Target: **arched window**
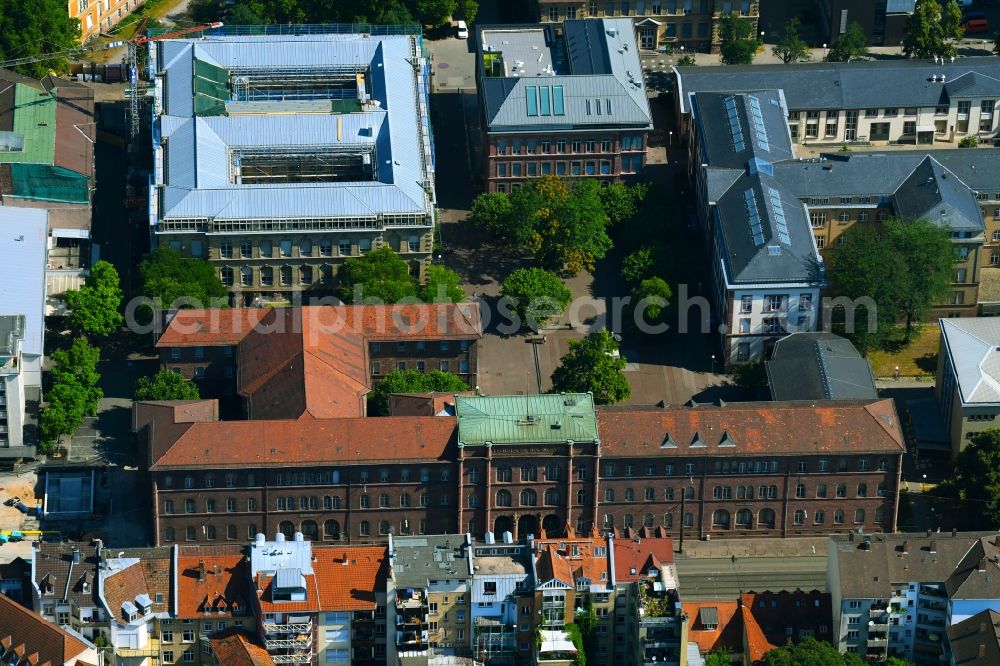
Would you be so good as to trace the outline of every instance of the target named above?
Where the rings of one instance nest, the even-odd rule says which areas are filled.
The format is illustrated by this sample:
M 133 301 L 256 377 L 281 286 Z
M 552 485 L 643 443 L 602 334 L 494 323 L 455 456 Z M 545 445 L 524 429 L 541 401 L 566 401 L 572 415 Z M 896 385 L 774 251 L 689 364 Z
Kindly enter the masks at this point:
M 304 520 L 301 524 L 301 531 L 304 537 L 311 539 L 315 539 L 318 538 L 318 524 L 312 520 Z
M 333 268 L 329 265 L 325 264 L 320 267 L 320 280 L 322 285 L 327 286 L 332 285 L 333 279 Z
M 775 513 L 773 509 L 765 508 L 760 511 L 758 518 L 758 528 L 765 529 L 773 529 L 775 525 Z
M 279 525 L 279 531 L 288 539 L 292 539 L 295 529 L 293 523 L 289 521 L 282 521 Z
M 752 527 L 752 514 L 750 510 L 744 508 L 737 511 L 735 521 L 736 528 L 749 529 Z
M 713 527 L 728 529 L 730 525 L 730 512 L 724 509 L 718 509 L 713 512 L 712 523 Z
M 512 505 L 512 497 L 510 492 L 506 490 L 502 489 L 496 492 L 496 505 L 499 506 L 508 507 Z
M 625 513 L 623 519 L 623 527 L 628 528 L 633 527 L 633 515 L 630 513 Z
M 738 500 L 742 500 L 746 499 L 746 497 L 745 486 L 740 485 L 737 489 L 737 498 Z
M 287 286 L 292 284 L 292 267 L 287 265 L 280 266 L 280 274 L 279 274 L 281 285 Z
M 805 498 L 806 494 L 806 488 L 805 484 L 799 483 L 796 487 L 795 494 L 796 498 Z
M 220 268 L 220 279 L 223 285 L 227 287 L 233 286 L 234 282 L 234 272 L 232 267 L 227 266 Z
M 663 524 L 664 528 L 672 528 L 673 518 L 673 514 L 668 512 L 664 514 L 663 519 Z
M 364 509 L 370 507 L 370 496 L 367 494 L 362 494 L 360 497 L 360 508 Z
M 586 504 L 586 489 L 580 489 L 577 493 L 577 504 L 581 506 Z
M 694 523 L 693 513 L 687 511 L 684 515 L 683 522 L 684 527 L 692 527 Z
M 300 269 L 300 284 L 307 286 L 311 285 L 313 282 L 313 270 L 311 266 L 302 266 Z
M 336 520 L 331 519 L 324 522 L 324 537 L 329 540 L 340 540 L 340 523 Z
M 370 535 L 370 523 L 366 520 L 362 520 L 359 525 L 359 534 L 363 536 Z
M 814 511 L 814 524 L 823 524 L 825 521 L 825 511 L 821 509 Z
M 674 499 L 674 488 L 670 487 L 669 487 L 665 489 L 665 500 L 668 501 L 673 501 Z
M 259 270 L 260 280 L 261 286 L 272 286 L 274 282 L 273 275 L 273 268 L 269 266 L 262 266 Z
M 615 494 L 613 488 L 606 488 L 604 492 L 604 502 L 615 502 Z
M 237 529 L 236 525 L 227 525 L 227 540 L 233 540 L 237 539 Z
M 836 497 L 841 498 L 846 497 L 846 484 L 841 483 L 836 485 Z
M 731 487 L 727 486 L 714 486 L 713 489 L 713 499 L 731 499 L 732 495 L 732 491 Z
M 400 523 L 399 534 L 411 534 L 410 523 L 409 519 L 405 519 L 401 519 Z
M 633 502 L 635 499 L 634 489 L 630 487 L 625 489 L 625 493 L 624 497 L 626 502 Z
M 643 519 L 643 526 L 646 528 L 652 528 L 654 525 L 654 515 L 651 513 L 645 513 Z
M 544 496 L 544 504 L 550 506 L 556 506 L 560 504 L 560 495 L 558 489 L 550 488 L 545 491 Z
M 874 520 L 875 523 L 881 523 L 883 520 L 884 512 L 883 507 L 879 507 L 875 509 Z
M 251 268 L 247 266 L 245 266 L 240 269 L 241 282 L 241 286 L 247 287 L 253 285 L 253 272 Z
M 172 527 L 166 527 L 165 530 L 165 541 L 175 541 L 176 537 L 175 533 L 175 529 Z
M 819 483 L 816 488 L 816 494 L 817 498 L 825 498 L 827 495 L 827 488 L 825 483 Z
M 868 489 L 867 483 L 859 483 L 858 487 L 857 492 L 858 497 L 867 497 Z
M 386 535 L 390 533 L 390 524 L 388 520 L 383 520 L 379 522 L 379 535 Z
M 836 524 L 844 524 L 844 511 L 841 509 L 835 509 L 834 522 Z
M 537 502 L 537 497 L 535 491 L 530 489 L 525 489 L 520 492 L 519 503 L 522 506 L 535 506 Z
M 695 499 L 695 490 L 693 486 L 687 486 L 685 489 L 685 499 Z
M 603 521 L 605 528 L 612 528 L 614 525 L 614 517 L 610 514 L 604 514 Z
M 855 510 L 854 521 L 857 525 L 865 522 L 865 510 L 860 508 Z
M 497 467 L 496 474 L 497 478 L 495 479 L 499 482 L 510 482 L 512 478 L 512 472 L 510 466 L 504 465 Z
M 794 511 L 794 525 L 804 525 L 806 520 L 806 511 L 801 509 Z
M 411 496 L 407 493 L 402 493 L 399 498 L 401 507 L 411 507 Z
M 333 508 L 332 501 L 332 496 L 323 496 L 323 506 L 324 510 L 330 510 Z
M 389 507 L 389 495 L 385 493 L 379 494 L 379 507 L 384 508 Z

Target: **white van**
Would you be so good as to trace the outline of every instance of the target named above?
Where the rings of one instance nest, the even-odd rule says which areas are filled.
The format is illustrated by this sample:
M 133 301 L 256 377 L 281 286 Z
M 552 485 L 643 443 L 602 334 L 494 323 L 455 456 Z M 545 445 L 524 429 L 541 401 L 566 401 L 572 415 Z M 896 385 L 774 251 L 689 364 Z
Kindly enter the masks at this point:
M 467 25 L 464 20 L 459 20 L 457 23 L 456 36 L 460 39 L 468 39 L 469 34 Z

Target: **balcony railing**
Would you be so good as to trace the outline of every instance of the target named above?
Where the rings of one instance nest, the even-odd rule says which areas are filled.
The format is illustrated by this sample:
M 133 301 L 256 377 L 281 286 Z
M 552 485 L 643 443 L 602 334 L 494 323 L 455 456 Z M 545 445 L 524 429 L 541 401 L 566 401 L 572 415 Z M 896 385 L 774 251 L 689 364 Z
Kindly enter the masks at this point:
M 315 658 L 315 652 L 311 651 L 299 653 L 270 655 L 272 661 L 276 664 L 289 664 L 312 663 Z
M 312 630 L 312 620 L 305 623 L 286 623 L 264 622 L 263 625 L 265 633 L 293 633 L 297 634 L 304 633 L 310 633 Z
M 289 648 L 294 649 L 308 649 L 312 647 L 312 638 L 311 634 L 305 634 L 291 639 L 265 639 L 265 646 L 268 650 Z

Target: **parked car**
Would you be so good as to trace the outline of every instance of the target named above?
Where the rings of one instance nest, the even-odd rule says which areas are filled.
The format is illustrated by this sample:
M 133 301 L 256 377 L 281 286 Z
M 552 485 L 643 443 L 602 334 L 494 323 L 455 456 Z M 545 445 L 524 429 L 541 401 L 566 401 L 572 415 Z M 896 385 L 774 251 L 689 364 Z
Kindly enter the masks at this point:
M 976 34 L 989 32 L 989 27 L 988 22 L 985 16 L 977 12 L 978 16 L 973 16 L 971 13 L 963 19 L 962 26 L 966 34 Z
M 459 20 L 457 23 L 456 33 L 456 37 L 460 39 L 468 39 L 469 35 L 467 23 L 463 20 Z

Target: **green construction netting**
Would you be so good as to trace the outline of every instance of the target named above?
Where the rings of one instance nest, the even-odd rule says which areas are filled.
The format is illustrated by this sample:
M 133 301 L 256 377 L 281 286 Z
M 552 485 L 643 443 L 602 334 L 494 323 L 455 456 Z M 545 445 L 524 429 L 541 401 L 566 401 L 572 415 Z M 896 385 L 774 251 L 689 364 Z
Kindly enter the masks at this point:
M 225 114 L 225 104 L 231 97 L 229 85 L 230 75 L 228 70 L 195 58 L 194 63 L 194 108 L 196 116 L 204 116 L 221 115 Z
M 12 196 L 17 197 L 59 202 L 87 204 L 90 200 L 88 182 L 86 177 L 73 171 L 60 167 L 41 164 L 24 164 L 16 163 L 10 165 L 12 185 Z

